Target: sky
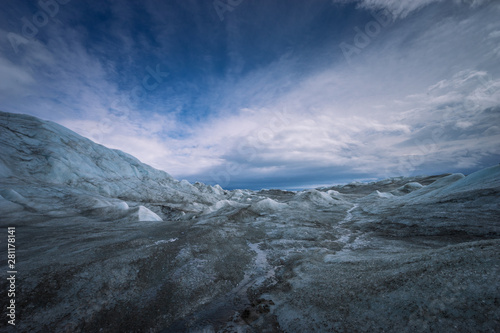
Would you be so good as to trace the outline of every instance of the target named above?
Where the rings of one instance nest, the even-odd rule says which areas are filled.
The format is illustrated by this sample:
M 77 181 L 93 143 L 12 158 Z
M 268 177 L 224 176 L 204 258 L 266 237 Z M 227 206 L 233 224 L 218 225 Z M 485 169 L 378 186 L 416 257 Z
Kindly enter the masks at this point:
M 228 189 L 242 188 L 255 189 L 267 188 L 300 189 L 359 181 L 370 181 L 396 176 L 426 175 L 457 172 L 468 173 L 500 163 L 500 2 L 492 0 L 310 0 L 192 0 L 92 1 L 60 0 L 23 1 L 5 0 L 0 11 L 0 111 L 28 114 L 58 123 L 100 144 L 124 151 L 178 179 L 216 184 Z

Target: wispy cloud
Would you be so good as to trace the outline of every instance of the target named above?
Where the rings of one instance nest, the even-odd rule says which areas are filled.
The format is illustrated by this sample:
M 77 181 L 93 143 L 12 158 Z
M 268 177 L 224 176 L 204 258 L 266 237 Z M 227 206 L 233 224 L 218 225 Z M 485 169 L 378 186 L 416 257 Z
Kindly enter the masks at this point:
M 429 5 L 436 3 L 446 3 L 448 6 L 453 5 L 467 5 L 471 8 L 478 7 L 492 0 L 415 0 L 411 1 L 389 0 L 333 0 L 334 2 L 341 3 L 357 3 L 359 8 L 362 8 L 370 10 L 374 10 L 387 9 L 392 14 L 394 18 L 406 18 L 409 14 L 419 10 Z
M 433 1 L 406 2 L 366 0 L 357 2 L 360 9 L 389 9 L 401 20 L 385 29 L 348 65 L 338 46 L 342 41 L 352 40 L 356 23 L 344 22 L 343 31 L 325 45 L 321 40 L 307 49 L 288 47 L 273 49 L 273 58 L 256 62 L 246 55 L 248 49 L 244 42 L 257 24 L 228 16 L 222 24 L 215 13 L 204 17 L 205 5 L 161 4 L 163 11 L 148 2 L 142 18 L 151 20 L 147 30 L 136 31 L 127 23 L 134 18 L 134 7 L 103 6 L 101 15 L 111 15 L 106 24 L 100 22 L 98 28 L 107 27 L 101 39 L 89 41 L 89 31 L 77 26 L 65 25 L 64 17 L 45 28 L 46 37 L 23 46 L 20 55 L 14 55 L 5 42 L 1 43 L 0 71 L 5 79 L 0 85 L 0 108 L 7 111 L 27 113 L 58 122 L 99 143 L 128 152 L 145 162 L 179 177 L 236 187 L 259 187 L 264 186 L 301 187 L 355 179 L 472 169 L 491 162 L 500 155 L 496 144 L 499 140 L 500 73 L 498 66 L 499 4 L 455 1 L 456 12 L 425 10 Z M 195 18 L 186 35 L 196 38 L 195 52 L 180 53 L 182 20 L 175 16 L 192 12 Z M 157 66 L 170 75 L 162 77 L 155 89 L 143 89 L 144 78 Z M 304 30 L 312 24 L 321 11 L 308 11 L 299 25 Z M 418 19 L 403 19 L 420 10 Z M 274 41 L 260 35 L 267 46 Z M 0 37 L 4 40 L 8 30 L 1 30 Z M 196 58 L 186 64 L 184 57 Z M 195 72 L 188 64 L 200 66 Z M 289 38 L 295 42 L 297 30 Z M 298 41 L 309 40 L 306 33 Z M 135 96 L 138 86 L 141 90 L 140 97 Z M 68 15 L 77 15 L 68 7 Z M 263 10 L 259 6 L 245 10 Z

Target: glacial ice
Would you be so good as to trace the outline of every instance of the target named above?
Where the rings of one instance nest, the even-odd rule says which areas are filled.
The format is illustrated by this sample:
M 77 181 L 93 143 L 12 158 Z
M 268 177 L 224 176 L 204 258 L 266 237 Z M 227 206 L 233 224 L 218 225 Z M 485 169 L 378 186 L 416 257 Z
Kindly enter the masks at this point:
M 6 199 L 2 196 L 0 194 L 0 213 L 8 213 L 18 211 L 23 211 L 24 209 L 24 207 L 12 201 Z
M 285 203 L 281 203 L 277 202 L 270 198 L 266 198 L 266 199 L 261 200 L 251 205 L 251 210 L 259 214 L 271 213 L 274 212 L 279 211 L 289 206 Z
M 137 221 L 141 222 L 144 221 L 163 221 L 162 218 L 147 208 L 143 206 L 140 206 L 135 209 L 134 208 L 134 213 L 137 217 Z
M 27 116 L 0 112 L 0 227 L 16 226 L 16 243 L 19 247 L 19 281 L 22 291 L 16 299 L 23 314 L 16 328 L 19 332 L 65 331 L 238 332 L 375 332 L 479 331 L 490 332 L 498 331 L 500 320 L 498 301 L 500 297 L 500 166 L 494 166 L 466 176 L 461 174 L 391 178 L 369 183 L 356 183 L 295 192 L 279 190 L 225 190 L 221 187 L 176 180 L 166 173 L 145 165 L 130 155 L 98 145 L 56 124 Z M 0 256 L 6 258 L 8 249 L 2 248 Z M 3 291 L 8 287 L 4 280 L 0 285 Z M 7 271 L 5 260 L 0 269 Z
M 404 195 L 405 195 L 414 191 L 422 188 L 424 186 L 417 182 L 410 182 L 390 192 L 391 194 L 399 196 Z

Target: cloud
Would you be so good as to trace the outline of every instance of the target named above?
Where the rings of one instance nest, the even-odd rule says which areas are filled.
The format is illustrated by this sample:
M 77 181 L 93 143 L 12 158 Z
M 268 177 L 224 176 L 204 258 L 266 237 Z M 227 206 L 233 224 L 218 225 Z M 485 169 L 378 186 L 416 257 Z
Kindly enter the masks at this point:
M 495 30 L 497 31 L 492 31 L 488 36 L 488 38 L 499 38 L 500 36 L 500 30 Z
M 440 2 L 444 0 L 420 0 L 408 1 L 386 0 L 364 0 L 360 3 L 360 7 L 370 9 L 380 9 L 384 8 L 389 10 L 394 16 L 400 18 L 404 18 L 410 14 L 410 13 L 420 9 L 430 4 Z
M 350 171 L 359 175 L 370 175 L 378 177 L 438 172 L 445 169 L 481 167 L 492 161 L 491 157 L 500 155 L 496 144 L 499 138 L 497 128 L 490 126 L 499 122 L 498 107 L 500 103 L 495 60 L 489 52 L 492 46 L 483 44 L 475 36 L 487 36 L 494 25 L 486 28 L 476 23 L 489 20 L 489 9 L 484 9 L 465 19 L 449 17 L 441 22 L 431 22 L 422 17 L 418 26 L 400 26 L 398 31 L 390 31 L 379 44 L 366 51 L 352 67 L 333 64 L 321 73 L 301 78 L 299 85 L 262 103 L 267 107 L 247 109 L 233 116 L 230 121 L 226 118 L 211 123 L 207 126 L 215 132 L 201 131 L 206 144 L 214 143 L 217 148 L 212 151 L 222 158 L 200 175 L 205 181 L 227 183 L 222 185 L 235 186 L 241 180 L 242 168 L 245 178 L 262 179 L 273 175 L 295 179 L 313 179 L 304 175 L 306 170 L 320 170 L 324 179 Z M 280 79 L 260 81 L 255 79 L 250 82 L 264 82 L 258 87 L 272 97 L 273 86 L 282 86 Z M 277 127 L 275 117 L 279 114 L 287 120 Z M 240 97 L 240 91 L 237 85 L 232 87 L 234 95 Z M 224 127 L 225 122 L 232 124 L 229 133 Z M 482 64 L 484 70 L 474 70 L 478 63 Z M 452 55 L 461 52 L 460 58 Z M 414 30 L 421 30 L 415 37 Z
M 500 29 L 496 17 L 499 6 L 476 7 L 468 13 L 433 12 L 423 10 L 431 1 L 400 2 L 366 0 L 358 3 L 366 9 L 392 8 L 402 18 L 420 9 L 418 20 L 388 26 L 347 64 L 337 45 L 343 41 L 351 42 L 356 32 L 349 26 L 343 28 L 345 33 L 313 57 L 317 63 L 298 49 L 283 51 L 280 56 L 245 67 L 236 58 L 248 62 L 243 47 L 236 42 L 245 32 L 242 25 L 233 33 L 227 51 L 234 60 L 222 74 L 208 71 L 194 78 L 173 73 L 150 92 L 142 86 L 147 66 L 165 65 L 155 56 L 172 47 L 177 25 L 153 26 L 150 30 L 161 31 L 159 45 L 144 62 L 140 55 L 140 48 L 151 49 L 148 37 L 133 38 L 124 20 L 113 21 L 103 43 L 94 43 L 88 48 L 87 31 L 54 23 L 45 29 L 51 38 L 26 44 L 16 60 L 4 53 L 0 57 L 0 71 L 12 80 L 0 93 L 0 107 L 6 111 L 27 113 L 58 122 L 99 143 L 128 152 L 143 161 L 178 177 L 231 187 L 282 187 L 295 188 L 360 179 L 368 179 L 405 174 L 438 172 L 479 167 L 500 155 L 496 144 L 499 140 L 500 73 L 497 68 L 498 58 L 496 34 Z M 115 44 L 107 42 L 115 38 L 123 42 L 123 51 L 131 56 L 121 61 L 116 58 Z M 165 53 L 165 64 L 175 64 L 182 55 Z M 204 17 L 197 11 L 195 34 L 202 30 Z M 142 89 L 142 98 L 135 97 L 136 88 Z M 132 9 L 126 7 L 124 17 L 132 15 Z M 236 26 L 236 21 L 228 17 L 229 26 Z M 218 43 L 207 37 L 209 45 Z M 206 63 L 215 67 L 214 59 Z
M 419 10 L 431 4 L 445 1 L 447 0 L 416 0 L 410 1 L 388 0 L 333 0 L 334 3 L 357 3 L 358 7 L 369 10 L 379 10 L 384 9 L 389 11 L 392 15 L 394 19 L 403 18 L 407 17 L 411 13 Z
M 403 19 L 412 13 L 420 10 L 432 4 L 441 3 L 447 3 L 448 6 L 453 5 L 466 5 L 470 8 L 475 8 L 492 1 L 493 0 L 414 0 L 410 1 L 390 0 L 333 0 L 334 3 L 357 3 L 359 8 L 370 10 L 379 10 L 384 9 L 389 11 L 392 15 L 394 19 Z

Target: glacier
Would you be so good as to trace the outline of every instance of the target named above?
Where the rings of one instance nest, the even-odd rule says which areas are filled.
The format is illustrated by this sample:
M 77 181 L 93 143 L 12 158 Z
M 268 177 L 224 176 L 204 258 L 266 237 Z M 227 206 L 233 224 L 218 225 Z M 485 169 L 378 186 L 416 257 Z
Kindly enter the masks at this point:
M 380 332 L 500 332 L 500 165 L 492 166 L 469 175 L 447 174 L 434 176 L 396 177 L 369 183 L 355 183 L 300 191 L 270 190 L 252 191 L 243 189 L 230 191 L 215 186 L 176 180 L 168 174 L 144 164 L 128 154 L 99 145 L 59 125 L 30 116 L 0 112 L 0 225 L 2 230 L 15 225 L 18 279 L 16 300 L 19 316 L 15 329 L 2 320 L 0 328 L 8 332 Z M 0 248 L 0 256 L 7 259 L 7 247 Z M 2 259 L 2 272 L 8 271 L 6 260 Z M 7 291 L 7 281 L 3 279 L 0 286 Z M 3 297 L 0 304 L 5 308 L 8 301 Z

